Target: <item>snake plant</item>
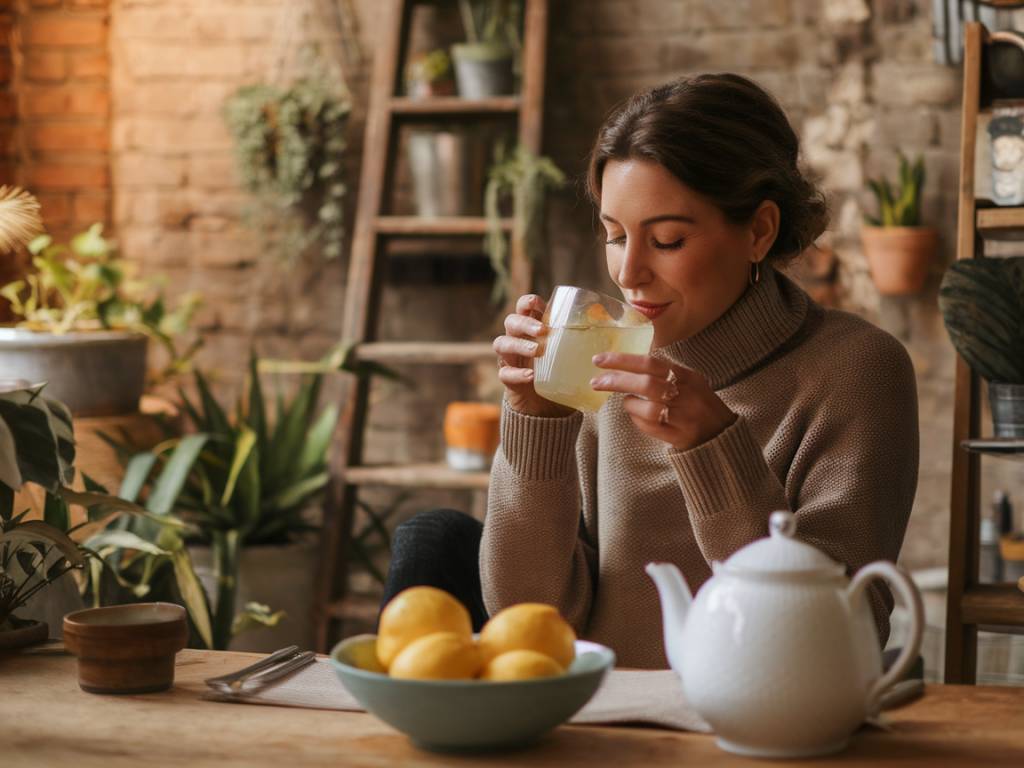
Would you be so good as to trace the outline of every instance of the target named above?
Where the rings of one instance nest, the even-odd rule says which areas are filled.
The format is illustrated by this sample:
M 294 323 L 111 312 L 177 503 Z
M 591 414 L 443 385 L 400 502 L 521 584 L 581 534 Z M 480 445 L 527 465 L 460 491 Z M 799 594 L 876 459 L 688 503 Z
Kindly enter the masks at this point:
M 879 211 L 878 216 L 866 216 L 867 222 L 873 226 L 894 227 L 898 226 L 911 227 L 920 226 L 922 189 L 925 178 L 923 157 L 919 156 L 912 164 L 901 152 L 899 156 L 900 165 L 898 186 L 894 188 L 886 178 L 869 179 L 868 185 L 876 197 Z
M 1024 384 L 1024 257 L 1010 258 L 984 258 L 960 260 L 951 265 L 945 275 L 939 291 L 939 303 L 947 331 L 955 348 L 976 373 L 990 382 Z

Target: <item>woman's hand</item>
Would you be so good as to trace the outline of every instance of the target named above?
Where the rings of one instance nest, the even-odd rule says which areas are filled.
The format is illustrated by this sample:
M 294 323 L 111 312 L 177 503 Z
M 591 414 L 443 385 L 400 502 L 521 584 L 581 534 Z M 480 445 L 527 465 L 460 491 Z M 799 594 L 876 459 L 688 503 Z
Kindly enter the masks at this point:
M 702 375 L 692 370 L 652 356 L 617 353 L 602 353 L 593 358 L 594 365 L 607 371 L 590 382 L 594 390 L 626 393 L 622 406 L 634 423 L 642 432 L 665 442 L 680 451 L 692 449 L 714 438 L 735 421 L 736 417 L 710 387 Z
M 540 339 L 548 330 L 539 319 L 544 315 L 545 303 L 538 295 L 524 295 L 517 302 L 515 312 L 507 316 L 504 323 L 506 334 L 494 339 L 493 348 L 498 353 L 499 379 L 506 388 L 508 403 L 514 410 L 531 416 L 548 417 L 559 417 L 571 414 L 573 409 L 554 403 L 539 396 L 534 389 L 533 359 L 539 355 L 542 349 Z

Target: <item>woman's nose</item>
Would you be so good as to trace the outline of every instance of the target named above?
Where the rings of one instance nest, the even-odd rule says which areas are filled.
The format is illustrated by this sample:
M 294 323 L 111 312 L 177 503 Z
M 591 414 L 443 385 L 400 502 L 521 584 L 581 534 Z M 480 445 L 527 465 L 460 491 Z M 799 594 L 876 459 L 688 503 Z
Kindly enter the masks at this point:
M 646 264 L 646 254 L 642 242 L 634 245 L 637 241 L 627 241 L 622 260 L 619 265 L 617 283 L 624 288 L 632 288 L 643 284 L 650 279 L 650 271 Z

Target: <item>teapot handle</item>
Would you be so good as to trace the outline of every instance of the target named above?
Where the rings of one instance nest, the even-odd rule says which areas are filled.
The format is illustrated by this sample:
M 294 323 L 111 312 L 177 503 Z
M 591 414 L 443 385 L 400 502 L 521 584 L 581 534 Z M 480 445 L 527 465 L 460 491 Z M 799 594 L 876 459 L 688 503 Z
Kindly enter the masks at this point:
M 915 661 L 919 653 L 923 634 L 924 617 L 923 606 L 919 591 L 906 573 L 888 561 L 876 561 L 865 566 L 857 572 L 847 590 L 847 598 L 852 605 L 860 598 L 870 582 L 876 578 L 882 578 L 892 586 L 904 605 L 911 613 L 911 623 L 909 637 L 896 661 L 889 670 L 873 683 L 869 691 L 866 704 L 869 715 L 877 714 L 881 707 L 882 696 L 890 687 L 899 682 Z

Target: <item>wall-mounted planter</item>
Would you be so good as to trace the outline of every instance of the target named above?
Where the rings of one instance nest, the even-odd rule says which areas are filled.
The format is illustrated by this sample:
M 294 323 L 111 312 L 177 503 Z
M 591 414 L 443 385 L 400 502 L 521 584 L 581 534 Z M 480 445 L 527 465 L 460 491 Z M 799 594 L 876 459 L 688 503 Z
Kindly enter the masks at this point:
M 872 278 L 879 292 L 884 295 L 914 295 L 921 291 L 927 278 L 929 269 L 937 251 L 939 233 L 932 227 L 879 227 L 864 225 L 861 230 L 861 242 Z

